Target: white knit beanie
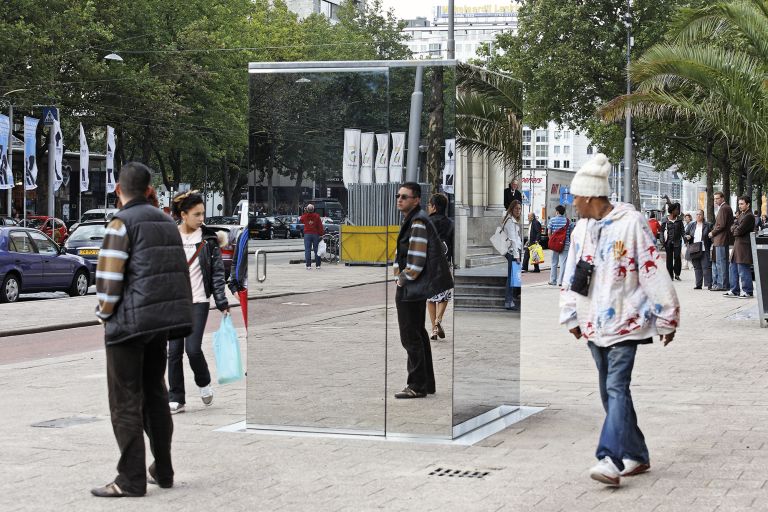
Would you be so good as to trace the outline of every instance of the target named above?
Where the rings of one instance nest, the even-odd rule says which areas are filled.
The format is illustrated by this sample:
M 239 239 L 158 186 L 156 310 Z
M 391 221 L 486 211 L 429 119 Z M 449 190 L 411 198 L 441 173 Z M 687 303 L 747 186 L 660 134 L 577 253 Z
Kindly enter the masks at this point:
M 581 167 L 575 175 L 572 181 L 570 189 L 570 193 L 575 196 L 596 197 L 606 197 L 610 196 L 609 175 L 611 171 L 611 165 L 606 155 L 599 153 Z

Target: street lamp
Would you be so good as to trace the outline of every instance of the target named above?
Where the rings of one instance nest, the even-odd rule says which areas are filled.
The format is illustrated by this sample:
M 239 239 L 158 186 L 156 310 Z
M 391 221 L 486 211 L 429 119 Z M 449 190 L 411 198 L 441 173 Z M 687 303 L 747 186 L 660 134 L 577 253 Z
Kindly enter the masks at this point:
M 624 202 L 632 202 L 632 178 L 633 174 L 632 155 L 632 124 L 631 109 L 627 105 L 626 112 L 625 139 L 624 144 Z M 625 18 L 625 23 L 627 30 L 626 67 L 627 81 L 627 95 L 631 95 L 630 65 L 631 57 L 631 50 L 633 43 L 633 39 L 631 34 L 632 22 L 631 12 L 632 0 L 627 0 L 627 10 Z
M 113 52 L 103 57 L 104 59 L 108 61 L 123 62 L 123 58 L 118 54 Z

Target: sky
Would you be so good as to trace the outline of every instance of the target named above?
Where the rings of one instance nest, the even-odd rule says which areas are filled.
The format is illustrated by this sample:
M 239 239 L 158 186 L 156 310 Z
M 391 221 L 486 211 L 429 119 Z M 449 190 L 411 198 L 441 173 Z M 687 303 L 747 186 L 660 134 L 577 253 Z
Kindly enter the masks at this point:
M 433 11 L 433 7 L 437 5 L 448 5 L 448 0 L 382 0 L 385 11 L 393 7 L 398 18 L 407 19 L 412 19 L 419 16 L 426 17 L 431 19 Z M 455 0 L 455 6 L 497 5 L 510 3 L 509 0 Z

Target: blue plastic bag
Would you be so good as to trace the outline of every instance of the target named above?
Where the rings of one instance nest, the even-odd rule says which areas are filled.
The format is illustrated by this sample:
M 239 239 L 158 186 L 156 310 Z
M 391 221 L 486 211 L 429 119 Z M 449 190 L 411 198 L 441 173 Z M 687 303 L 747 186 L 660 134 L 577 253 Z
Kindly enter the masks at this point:
M 511 274 L 510 272 L 508 287 L 521 287 L 521 272 L 522 268 L 520 263 L 516 260 L 512 262 Z
M 232 322 L 231 315 L 228 314 L 223 317 L 219 329 L 213 334 L 213 347 L 217 370 L 217 380 L 219 384 L 224 384 L 238 381 L 243 378 L 243 370 L 240 351 L 240 346 L 237 334 Z

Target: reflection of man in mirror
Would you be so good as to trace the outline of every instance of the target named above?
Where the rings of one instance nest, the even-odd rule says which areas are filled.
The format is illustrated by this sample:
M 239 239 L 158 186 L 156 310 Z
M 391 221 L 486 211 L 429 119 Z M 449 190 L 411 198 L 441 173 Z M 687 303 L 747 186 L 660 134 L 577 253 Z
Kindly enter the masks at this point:
M 35 184 L 35 179 L 32 173 L 33 168 L 34 170 L 35 162 L 35 156 L 31 155 L 28 159 L 27 167 L 25 171 L 25 174 L 28 186 L 31 186 Z
M 407 182 L 402 184 L 396 197 L 398 209 L 404 216 L 397 242 L 395 273 L 397 277 L 397 290 L 395 299 L 401 342 L 407 353 L 407 385 L 402 391 L 395 394 L 395 398 L 406 399 L 424 397 L 435 392 L 435 381 L 429 337 L 425 327 L 426 299 L 453 287 L 453 283 L 443 246 L 436 229 L 420 206 L 421 190 L 417 183 Z

